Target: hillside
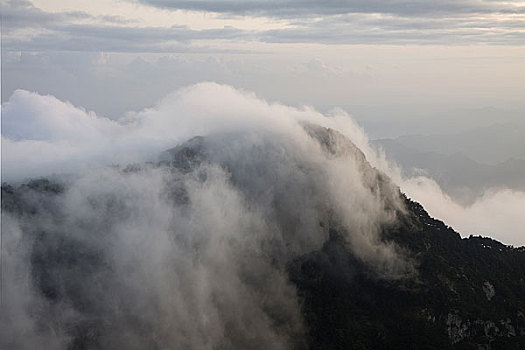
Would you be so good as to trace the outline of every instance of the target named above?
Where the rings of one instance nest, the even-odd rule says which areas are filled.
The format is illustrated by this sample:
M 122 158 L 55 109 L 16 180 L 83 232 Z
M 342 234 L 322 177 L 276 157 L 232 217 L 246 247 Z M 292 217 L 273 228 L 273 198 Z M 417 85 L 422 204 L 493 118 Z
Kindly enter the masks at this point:
M 442 222 L 431 218 L 421 205 L 408 199 L 385 175 L 370 166 L 362 152 L 352 142 L 333 130 L 306 124 L 304 143 L 271 135 L 254 134 L 198 136 L 162 154 L 158 162 L 108 169 L 80 179 L 54 180 L 40 179 L 19 185 L 2 184 L 2 208 L 4 300 L 13 301 L 0 319 L 0 346 L 8 348 L 30 348 L 38 343 L 46 348 L 88 349 L 111 348 L 194 348 L 435 349 L 521 349 L 525 343 L 525 248 L 511 248 L 489 238 L 475 237 L 464 239 Z

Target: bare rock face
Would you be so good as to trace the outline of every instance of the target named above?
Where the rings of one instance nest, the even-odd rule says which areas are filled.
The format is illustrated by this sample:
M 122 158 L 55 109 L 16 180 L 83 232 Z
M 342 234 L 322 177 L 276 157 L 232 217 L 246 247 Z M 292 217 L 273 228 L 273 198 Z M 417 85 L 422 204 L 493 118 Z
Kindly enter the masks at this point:
M 469 323 L 464 323 L 462 319 L 456 314 L 448 313 L 446 323 L 447 329 L 447 333 L 450 340 L 453 344 L 457 343 L 468 337 L 469 333 L 468 333 L 470 325 Z
M 483 291 L 484 291 L 488 301 L 490 301 L 495 295 L 496 294 L 494 286 L 488 281 L 485 281 L 483 284 Z

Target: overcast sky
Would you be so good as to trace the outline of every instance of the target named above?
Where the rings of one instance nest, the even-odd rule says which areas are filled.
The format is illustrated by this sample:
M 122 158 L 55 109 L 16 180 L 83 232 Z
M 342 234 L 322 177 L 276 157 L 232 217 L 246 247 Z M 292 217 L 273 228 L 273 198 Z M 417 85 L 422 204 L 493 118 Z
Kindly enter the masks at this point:
M 254 1 L 82 0 L 2 0 L 2 102 L 7 101 L 15 89 L 20 88 L 54 96 L 115 119 L 130 111 L 153 105 L 164 96 L 179 87 L 205 80 L 228 84 L 253 91 L 263 98 L 294 105 L 312 105 L 322 110 L 336 106 L 343 107 L 378 136 L 384 136 L 425 131 L 425 127 L 444 132 L 476 122 L 493 123 L 502 114 L 515 121 L 525 110 L 525 1 L 444 0 L 440 1 L 395 0 L 391 1 L 362 0 L 348 1 Z M 453 115 L 458 124 L 447 122 L 440 127 L 435 121 Z

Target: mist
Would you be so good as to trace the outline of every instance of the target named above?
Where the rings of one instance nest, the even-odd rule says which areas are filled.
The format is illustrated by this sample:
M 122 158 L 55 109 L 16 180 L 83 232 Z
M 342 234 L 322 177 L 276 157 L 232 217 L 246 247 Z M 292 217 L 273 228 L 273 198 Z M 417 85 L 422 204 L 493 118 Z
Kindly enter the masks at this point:
M 341 111 L 334 111 L 328 118 L 309 107 L 298 109 L 278 104 L 271 104 L 258 98 L 252 93 L 240 91 L 228 86 L 211 83 L 202 83 L 178 90 L 160 101 L 155 107 L 136 112 L 129 112 L 117 122 L 58 100 L 52 96 L 43 96 L 18 89 L 2 108 L 3 178 L 8 181 L 24 178 L 46 175 L 50 173 L 74 171 L 81 166 L 97 164 L 122 164 L 153 159 L 161 152 L 196 135 L 204 136 L 214 133 L 252 129 L 271 130 L 283 133 L 292 128 L 299 120 L 308 121 L 341 130 L 362 149 L 366 146 L 366 138 L 358 127 Z
M 28 349 L 39 347 L 62 349 L 81 344 L 93 348 L 292 348 L 300 345 L 305 331 L 295 288 L 288 280 L 286 268 L 292 260 L 321 248 L 334 228 L 341 232 L 346 245 L 376 278 L 391 280 L 409 278 L 417 274 L 413 258 L 393 243 L 381 240 L 380 231 L 394 225 L 404 208 L 397 185 L 410 197 L 421 202 L 432 214 L 464 234 L 488 234 L 510 244 L 523 244 L 523 219 L 518 212 L 525 200 L 523 193 L 508 191 L 490 192 L 468 208 L 455 203 L 429 177 L 404 178 L 398 168 L 369 145 L 367 134 L 344 111 L 336 109 L 324 115 L 309 107 L 295 108 L 265 101 L 253 94 L 215 83 L 202 83 L 176 91 L 151 108 L 127 114 L 116 121 L 89 112 L 54 97 L 18 90 L 2 108 L 2 180 L 16 185 L 31 178 L 50 177 L 59 188 L 43 191 L 38 184 L 19 187 L 13 203 L 3 192 L 2 229 L 3 306 L 0 336 L 2 347 Z M 516 211 L 504 210 L 511 201 Z
M 431 214 L 452 226 L 464 235 L 479 234 L 489 235 L 508 244 L 522 245 L 524 235 L 520 228 L 525 227 L 519 213 L 503 209 L 499 204 L 503 198 L 517 205 L 512 208 L 523 208 L 523 192 L 516 190 L 490 188 L 474 202 L 469 204 L 459 203 L 441 189 L 428 177 L 399 175 L 397 166 L 370 147 L 366 133 L 354 121 L 350 115 L 338 109 L 323 114 L 310 107 L 294 108 L 279 104 L 266 102 L 252 93 L 213 83 L 202 83 L 181 89 L 163 98 L 156 106 L 137 112 L 129 112 L 116 121 L 79 108 L 50 96 L 44 96 L 18 89 L 2 107 L 2 180 L 19 182 L 25 179 L 54 174 L 77 173 L 94 166 L 130 163 L 156 159 L 161 152 L 196 135 L 204 136 L 216 133 L 238 132 L 250 130 L 265 130 L 281 134 L 302 132 L 298 122 L 305 121 L 331 128 L 340 132 L 354 142 L 364 153 L 371 164 L 389 175 L 402 190 L 414 199 L 420 201 Z M 495 208 L 501 208 L 496 216 L 492 214 Z
M 443 191 L 433 179 L 421 176 L 401 180 L 401 187 L 408 196 L 420 202 L 431 215 L 442 220 L 464 236 L 475 235 L 488 236 L 508 245 L 521 246 L 525 245 L 525 220 L 523 216 L 523 208 L 525 208 L 525 192 L 517 190 L 496 188 L 485 190 L 483 194 L 470 204 L 461 204 Z
M 412 258 L 393 243 L 381 240 L 380 231 L 395 224 L 403 205 L 396 186 L 366 163 L 365 155 L 382 167 L 386 162 L 374 156 L 363 131 L 343 112 L 337 109 L 326 115 L 307 107 L 300 109 L 265 102 L 252 94 L 214 83 L 203 83 L 174 92 L 156 106 L 113 121 L 54 98 L 20 90 L 2 107 L 2 179 L 15 185 L 31 178 L 51 177 L 51 184 L 42 179 L 19 187 L 3 188 L 2 234 L 3 238 L 3 271 L 1 347 L 29 349 L 40 347 L 60 349 L 84 345 L 90 348 L 291 348 L 299 346 L 305 332 L 295 288 L 289 281 L 286 268 L 294 259 L 321 248 L 336 227 L 346 245 L 377 279 L 404 279 L 416 274 Z

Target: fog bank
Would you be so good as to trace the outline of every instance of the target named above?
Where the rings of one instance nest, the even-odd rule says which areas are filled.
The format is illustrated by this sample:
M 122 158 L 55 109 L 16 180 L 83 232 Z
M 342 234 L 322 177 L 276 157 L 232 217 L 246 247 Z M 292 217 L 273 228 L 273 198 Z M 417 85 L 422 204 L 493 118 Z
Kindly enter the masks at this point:
M 153 108 L 130 114 L 115 122 L 49 97 L 19 90 L 3 108 L 3 168 L 6 178 L 15 183 L 31 177 L 70 172 L 67 177 L 55 175 L 56 185 L 37 181 L 21 187 L 5 187 L 3 194 L 3 302 L 7 306 L 1 317 L 1 345 L 10 348 L 62 348 L 86 346 L 90 348 L 292 348 L 305 337 L 296 289 L 289 283 L 286 268 L 292 260 L 321 248 L 333 229 L 339 233 L 350 251 L 379 278 L 398 279 L 414 274 L 411 258 L 394 244 L 380 240 L 381 230 L 394 224 L 402 205 L 396 187 L 369 166 L 359 148 L 370 153 L 365 133 L 345 114 L 337 110 L 326 116 L 308 108 L 296 109 L 259 100 L 254 95 L 211 83 L 204 83 L 175 92 Z M 316 124 L 328 126 L 343 133 L 329 132 Z M 179 147 L 166 152 L 159 158 L 159 153 L 179 143 Z

